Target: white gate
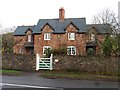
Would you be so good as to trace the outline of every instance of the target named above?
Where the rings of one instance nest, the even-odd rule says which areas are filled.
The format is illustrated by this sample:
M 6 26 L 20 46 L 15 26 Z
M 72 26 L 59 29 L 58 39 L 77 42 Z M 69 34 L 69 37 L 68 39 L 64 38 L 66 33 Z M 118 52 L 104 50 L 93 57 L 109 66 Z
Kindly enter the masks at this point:
M 52 70 L 53 69 L 52 66 L 52 62 L 53 54 L 51 54 L 50 58 L 40 58 L 39 54 L 36 54 L 36 70 L 38 71 L 40 69 L 47 69 Z

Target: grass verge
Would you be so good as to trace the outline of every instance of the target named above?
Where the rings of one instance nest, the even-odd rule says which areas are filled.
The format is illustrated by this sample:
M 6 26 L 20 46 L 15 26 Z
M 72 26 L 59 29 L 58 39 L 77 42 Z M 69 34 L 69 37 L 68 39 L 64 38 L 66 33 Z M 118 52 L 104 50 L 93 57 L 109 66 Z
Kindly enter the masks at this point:
M 0 74 L 4 75 L 15 76 L 19 76 L 24 75 L 24 72 L 20 71 L 12 70 L 0 70 Z
M 77 73 L 73 72 L 66 72 L 62 71 L 64 72 L 60 71 L 40 71 L 40 76 L 47 78 L 54 79 L 58 78 L 67 79 L 82 80 L 92 80 L 107 81 L 118 81 L 118 76 L 112 76 L 102 75 L 98 75 L 89 73 L 85 73 L 75 72 Z

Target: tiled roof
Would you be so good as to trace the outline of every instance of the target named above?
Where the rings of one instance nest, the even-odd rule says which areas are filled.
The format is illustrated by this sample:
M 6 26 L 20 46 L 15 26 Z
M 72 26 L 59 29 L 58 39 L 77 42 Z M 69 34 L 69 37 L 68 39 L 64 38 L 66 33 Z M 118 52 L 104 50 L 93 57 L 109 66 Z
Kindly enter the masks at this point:
M 51 25 L 49 26 L 53 28 L 51 29 L 55 29 L 53 30 L 54 32 L 52 33 L 59 33 L 57 34 L 61 33 L 65 33 L 65 30 L 69 24 L 73 24 L 78 30 L 79 33 L 85 33 L 93 27 L 95 27 L 98 33 L 110 33 L 111 29 L 109 25 L 101 24 L 86 24 L 86 19 L 84 18 L 67 18 L 62 22 L 60 22 L 59 19 L 40 19 L 37 24 L 38 25 L 30 26 L 18 26 L 15 31 L 14 34 L 15 35 L 25 35 L 25 32 L 29 29 L 31 29 L 33 32 L 33 34 L 40 34 L 43 28 L 46 24 Z
M 33 33 L 41 33 L 41 30 L 43 26 L 47 23 L 54 29 L 54 32 L 52 33 L 65 33 L 66 26 L 67 26 L 72 22 L 79 30 L 79 32 L 87 32 L 85 31 L 86 29 L 86 22 L 85 18 L 70 18 L 66 19 L 62 22 L 59 21 L 59 19 L 40 19 L 37 24 L 35 28 L 34 29 Z
M 107 33 L 111 33 L 111 27 L 107 24 L 88 24 L 87 26 L 87 30 L 90 30 L 93 26 L 97 31 L 97 33 L 103 34 Z
M 25 32 L 29 29 L 31 29 L 33 31 L 35 26 L 18 26 L 14 32 L 14 35 L 25 35 Z

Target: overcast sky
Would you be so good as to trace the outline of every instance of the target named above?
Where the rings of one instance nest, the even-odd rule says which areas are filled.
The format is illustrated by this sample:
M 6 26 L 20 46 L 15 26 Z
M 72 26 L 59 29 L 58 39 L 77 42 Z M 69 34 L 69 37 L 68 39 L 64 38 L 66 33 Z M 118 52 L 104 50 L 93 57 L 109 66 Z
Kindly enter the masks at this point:
M 114 11 L 117 15 L 118 13 L 118 1 L 120 1 L 120 0 L 0 0 L 0 23 L 2 26 L 4 28 L 16 26 L 23 25 L 32 25 L 37 24 L 38 20 L 41 19 L 47 19 L 58 18 L 59 16 L 59 9 L 60 7 L 64 7 L 65 11 L 65 18 L 76 18 L 85 17 L 87 22 L 87 23 L 91 23 L 92 21 L 93 16 L 95 15 L 104 9 L 109 8 L 109 9 Z

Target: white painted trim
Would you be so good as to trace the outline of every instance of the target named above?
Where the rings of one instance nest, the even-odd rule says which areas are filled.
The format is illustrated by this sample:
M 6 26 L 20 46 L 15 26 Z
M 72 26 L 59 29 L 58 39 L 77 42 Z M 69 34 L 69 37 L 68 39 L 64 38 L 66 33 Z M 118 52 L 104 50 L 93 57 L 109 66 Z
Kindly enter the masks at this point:
M 28 42 L 31 42 L 32 40 L 32 35 L 28 35 Z
M 69 32 L 68 35 L 68 40 L 75 40 L 75 33 Z M 73 35 L 74 33 L 74 39 L 70 38 L 72 33 Z
M 40 59 L 38 52 L 36 55 L 36 71 L 40 70 L 39 69 L 39 57 Z
M 74 47 L 75 49 L 75 54 L 72 54 L 72 50 L 71 52 L 70 50 L 71 54 L 69 55 L 76 55 L 76 47 L 74 46 L 69 46 L 68 45 L 67 49 L 68 50 L 68 49 L 69 48 L 73 48 Z M 68 51 L 67 50 L 67 52 L 68 54 Z
M 49 89 L 53 90 L 52 89 L 64 90 L 61 88 L 49 87 L 37 86 L 28 85 L 18 84 L 5 83 L 1 83 L 3 87 L 4 85 L 9 86 L 16 86 L 20 87 L 24 87 L 28 88 L 26 87 L 31 88 L 40 88 Z
M 44 33 L 44 40 L 50 40 L 51 38 L 51 33 Z M 47 37 L 47 38 L 46 39 L 46 37 Z
M 44 54 L 45 56 L 44 51 L 46 47 L 48 49 L 49 47 L 52 51 L 52 48 L 49 46 L 44 46 L 43 49 L 43 56 Z

